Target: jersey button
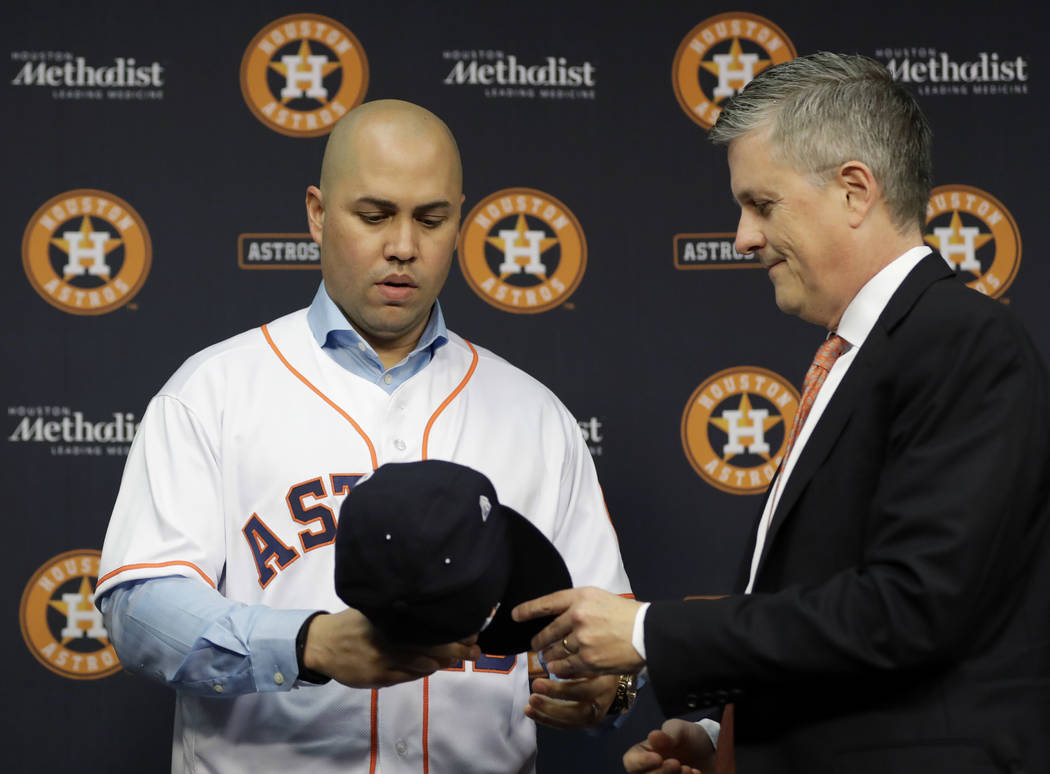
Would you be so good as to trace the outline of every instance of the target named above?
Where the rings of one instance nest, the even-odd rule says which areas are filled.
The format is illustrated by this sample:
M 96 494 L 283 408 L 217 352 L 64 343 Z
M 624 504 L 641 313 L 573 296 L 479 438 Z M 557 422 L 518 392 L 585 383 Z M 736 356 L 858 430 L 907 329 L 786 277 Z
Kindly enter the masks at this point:
M 388 373 L 383 376 L 383 379 L 384 383 L 388 385 L 392 383 L 392 375 Z
M 276 671 L 273 676 L 274 682 L 278 685 L 283 685 L 285 677 L 280 671 Z
M 213 685 L 213 689 L 215 693 L 220 693 L 220 695 L 223 691 L 223 687 L 222 685 L 217 683 Z
M 405 451 L 407 445 L 404 440 L 400 439 L 395 439 L 394 444 L 395 448 L 400 451 Z
M 362 342 L 358 342 L 357 346 L 360 351 L 365 352 L 367 349 L 366 343 Z
M 404 756 L 407 750 L 407 743 L 403 740 L 398 740 L 395 745 L 396 752 L 400 756 Z

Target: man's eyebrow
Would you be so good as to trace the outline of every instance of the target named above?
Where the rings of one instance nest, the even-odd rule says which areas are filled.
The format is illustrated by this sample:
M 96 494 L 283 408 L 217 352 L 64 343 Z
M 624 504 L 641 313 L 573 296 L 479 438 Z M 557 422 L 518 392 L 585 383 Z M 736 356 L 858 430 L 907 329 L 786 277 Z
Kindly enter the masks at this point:
M 355 204 L 370 204 L 374 206 L 386 209 L 397 209 L 397 205 L 394 202 L 376 197 L 367 196 L 363 196 L 355 200 Z
M 436 200 L 431 202 L 425 203 L 418 206 L 414 209 L 414 212 L 420 212 L 450 207 L 452 203 L 447 200 Z
M 368 196 L 358 197 L 355 203 L 359 205 L 364 204 L 369 204 L 384 209 L 395 210 L 399 209 L 395 202 L 377 197 Z M 435 200 L 418 206 L 412 211 L 417 212 L 427 211 L 452 206 L 448 200 Z
M 764 192 L 760 189 L 745 189 L 733 194 L 731 191 L 731 197 L 736 204 L 740 205 L 753 204 L 758 201 L 770 200 L 771 196 L 770 192 Z

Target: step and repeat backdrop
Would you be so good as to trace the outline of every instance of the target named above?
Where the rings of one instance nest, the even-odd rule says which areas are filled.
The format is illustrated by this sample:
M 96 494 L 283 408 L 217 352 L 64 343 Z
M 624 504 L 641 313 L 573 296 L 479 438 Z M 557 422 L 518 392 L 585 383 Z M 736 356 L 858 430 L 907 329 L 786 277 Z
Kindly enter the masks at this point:
M 880 61 L 913 90 L 933 123 L 936 187 L 928 207 L 928 242 L 953 261 L 966 283 L 1010 306 L 1026 321 L 1044 355 L 1050 352 L 1050 271 L 1040 249 L 1047 205 L 1040 186 L 1050 175 L 1047 147 L 1046 11 L 1041 4 L 957 2 L 931 10 L 896 0 L 841 9 L 839 4 L 583 3 L 309 3 L 148 4 L 117 1 L 99 4 L 26 4 L 7 12 L 0 36 L 5 76 L 3 167 L 8 193 L 0 217 L 3 246 L 3 469 L 9 559 L 3 566 L 0 655 L 7 666 L 8 771 L 161 772 L 169 767 L 173 699 L 170 690 L 123 672 L 92 603 L 99 551 L 130 443 L 148 399 L 189 354 L 308 304 L 320 281 L 319 251 L 306 232 L 304 189 L 317 181 L 326 134 L 341 115 L 364 100 L 395 97 L 417 102 L 445 118 L 462 146 L 466 195 L 460 248 L 441 300 L 449 327 L 527 370 L 553 389 L 575 414 L 599 471 L 626 565 L 639 599 L 727 591 L 797 406 L 799 383 L 823 332 L 777 311 L 769 281 L 754 259 L 733 249 L 737 210 L 729 194 L 725 153 L 705 139 L 725 100 L 767 66 L 822 49 L 863 53 Z M 662 719 L 645 692 L 622 728 L 598 735 L 541 731 L 540 772 L 616 771 L 623 751 Z M 516 443 L 492 427 L 492 444 Z

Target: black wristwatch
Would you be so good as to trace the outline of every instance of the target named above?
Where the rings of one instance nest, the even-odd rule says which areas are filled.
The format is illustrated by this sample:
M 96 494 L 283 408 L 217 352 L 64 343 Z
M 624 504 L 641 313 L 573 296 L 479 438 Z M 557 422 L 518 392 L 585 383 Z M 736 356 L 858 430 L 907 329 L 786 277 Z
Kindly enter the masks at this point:
M 304 663 L 304 654 L 309 628 L 314 619 L 320 615 L 327 614 L 327 611 L 317 611 L 309 616 L 302 624 L 297 634 L 295 642 L 295 648 L 298 671 L 298 679 L 305 682 L 316 684 L 323 684 L 330 681 L 331 677 L 307 668 Z

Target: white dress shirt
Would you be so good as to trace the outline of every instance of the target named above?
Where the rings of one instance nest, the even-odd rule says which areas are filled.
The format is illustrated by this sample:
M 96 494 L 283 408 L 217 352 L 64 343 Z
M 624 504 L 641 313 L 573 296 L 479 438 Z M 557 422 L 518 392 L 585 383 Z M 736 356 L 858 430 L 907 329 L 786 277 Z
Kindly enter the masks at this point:
M 773 515 L 795 466 L 814 428 L 886 305 L 909 273 L 932 250 L 925 246 L 917 246 L 907 251 L 882 269 L 863 286 L 844 311 L 837 329 L 828 334 L 836 333 L 850 344 L 850 348 L 836 359 L 817 395 L 788 457 L 784 460 L 770 495 L 767 500 L 760 520 L 749 580 L 745 593 L 751 593 L 765 540 Z

